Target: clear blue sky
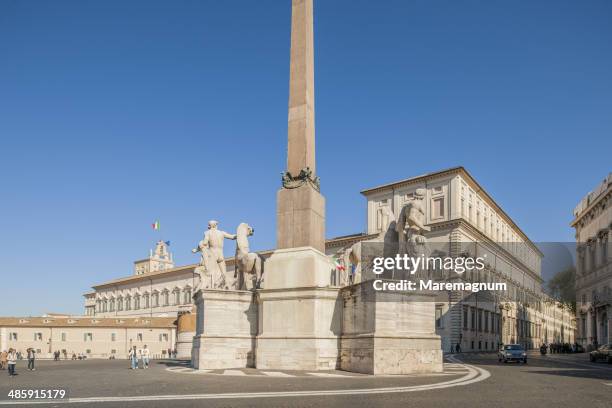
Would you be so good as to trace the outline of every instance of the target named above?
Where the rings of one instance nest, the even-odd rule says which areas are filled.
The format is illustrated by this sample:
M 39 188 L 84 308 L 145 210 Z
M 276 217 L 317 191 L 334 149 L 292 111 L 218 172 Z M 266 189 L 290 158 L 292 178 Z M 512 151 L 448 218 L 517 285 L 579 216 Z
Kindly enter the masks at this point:
M 131 274 L 133 260 L 145 257 L 157 238 L 169 239 L 179 265 L 198 261 L 189 251 L 200 238 L 208 219 L 218 219 L 223 229 L 232 230 L 243 220 L 254 226 L 253 249 L 273 248 L 275 241 L 275 197 L 285 165 L 290 19 L 290 0 L 192 1 L 4 1 L 0 2 L 0 272 L 3 297 L 0 315 L 39 314 L 48 311 L 82 313 L 82 295 L 92 284 Z M 572 241 L 573 232 L 569 225 L 573 208 L 612 168 L 612 2 L 606 0 L 574 1 L 394 1 L 315 0 L 316 88 L 318 169 L 327 203 L 327 233 L 328 237 L 364 231 L 366 202 L 359 192 L 363 188 L 457 165 L 464 165 L 534 241 Z M 150 223 L 161 220 L 161 234 L 153 233 Z

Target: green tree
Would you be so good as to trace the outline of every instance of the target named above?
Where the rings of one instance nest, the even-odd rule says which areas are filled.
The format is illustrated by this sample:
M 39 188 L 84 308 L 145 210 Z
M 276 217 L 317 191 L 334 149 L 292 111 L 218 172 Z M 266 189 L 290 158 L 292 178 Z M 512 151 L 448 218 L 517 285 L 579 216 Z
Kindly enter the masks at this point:
M 576 312 L 576 305 L 575 298 L 576 300 L 575 283 L 575 269 L 573 266 L 564 270 L 557 272 L 547 284 L 551 296 L 572 309 L 572 311 Z

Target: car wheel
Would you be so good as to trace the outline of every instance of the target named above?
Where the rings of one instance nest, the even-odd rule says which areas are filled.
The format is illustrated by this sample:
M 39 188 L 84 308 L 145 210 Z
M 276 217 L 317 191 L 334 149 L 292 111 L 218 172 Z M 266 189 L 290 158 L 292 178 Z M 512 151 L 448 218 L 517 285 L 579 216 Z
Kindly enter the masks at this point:
M 507 362 L 507 359 L 504 358 L 503 361 L 504 364 L 507 364 L 508 360 Z

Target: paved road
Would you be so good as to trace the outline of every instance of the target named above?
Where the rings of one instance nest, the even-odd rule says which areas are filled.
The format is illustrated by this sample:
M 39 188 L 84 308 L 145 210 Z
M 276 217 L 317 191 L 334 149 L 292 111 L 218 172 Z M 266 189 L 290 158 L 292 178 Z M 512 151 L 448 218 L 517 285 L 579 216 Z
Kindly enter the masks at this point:
M 72 401 L 70 407 L 188 407 L 321 407 L 436 407 L 521 407 L 571 407 L 612 408 L 612 366 L 605 363 L 589 363 L 586 354 L 541 356 L 531 355 L 528 365 L 498 363 L 494 355 L 460 355 L 465 365 L 454 361 L 445 365 L 445 372 L 435 376 L 411 376 L 375 378 L 332 371 L 321 377 L 318 373 L 248 370 L 217 370 L 206 373 L 195 373 L 182 365 L 171 362 L 155 362 L 149 370 L 128 370 L 126 361 L 105 361 L 101 360 L 53 362 L 40 362 L 37 372 L 30 372 L 19 366 L 19 376 L 11 379 L 0 371 L 0 404 L 10 388 L 67 387 Z M 142 400 L 132 401 L 133 396 Z

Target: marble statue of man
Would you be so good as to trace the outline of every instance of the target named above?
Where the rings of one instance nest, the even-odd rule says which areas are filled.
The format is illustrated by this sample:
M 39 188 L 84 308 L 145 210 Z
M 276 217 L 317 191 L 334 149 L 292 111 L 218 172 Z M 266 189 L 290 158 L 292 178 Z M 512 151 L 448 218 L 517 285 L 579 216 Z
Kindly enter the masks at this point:
M 208 224 L 208 231 L 205 232 L 203 240 L 199 243 L 198 248 L 193 249 L 192 252 L 202 252 L 203 261 L 207 269 L 213 269 L 208 271 L 213 277 L 213 286 L 218 289 L 225 287 L 226 271 L 226 266 L 223 253 L 224 239 L 236 240 L 236 235 L 218 229 L 218 222 L 212 219 Z
M 426 221 L 424 201 L 426 194 L 426 189 L 419 188 L 415 192 L 413 196 L 401 210 L 396 227 L 398 233 L 399 245 L 398 251 L 400 255 L 405 254 L 413 257 L 423 255 L 428 257 L 429 249 L 424 234 L 431 229 L 425 225 Z M 418 275 L 422 271 L 417 271 Z

